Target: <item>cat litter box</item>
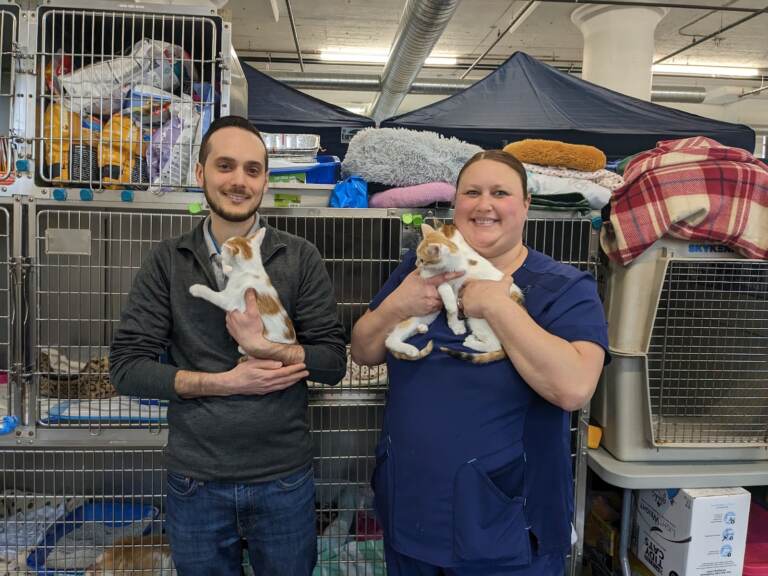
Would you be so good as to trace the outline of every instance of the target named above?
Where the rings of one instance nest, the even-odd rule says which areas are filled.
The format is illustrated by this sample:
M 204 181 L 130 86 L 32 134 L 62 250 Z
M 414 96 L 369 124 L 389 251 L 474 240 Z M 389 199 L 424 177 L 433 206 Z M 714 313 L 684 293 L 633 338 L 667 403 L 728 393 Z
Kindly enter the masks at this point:
M 34 573 L 49 576 L 83 576 L 87 568 L 92 565 L 105 548 L 116 542 L 132 536 L 146 535 L 151 531 L 153 521 L 158 517 L 159 509 L 150 505 L 116 501 L 88 502 L 49 527 L 40 543 L 27 557 L 27 565 Z

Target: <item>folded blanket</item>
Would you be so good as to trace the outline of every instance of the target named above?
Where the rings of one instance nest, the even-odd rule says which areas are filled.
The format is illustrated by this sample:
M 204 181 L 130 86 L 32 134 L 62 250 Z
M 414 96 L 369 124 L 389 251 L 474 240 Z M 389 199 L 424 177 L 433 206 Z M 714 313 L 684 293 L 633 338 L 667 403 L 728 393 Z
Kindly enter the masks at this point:
M 611 191 L 606 188 L 588 180 L 569 178 L 563 178 L 535 173 L 528 173 L 528 191 L 535 198 L 538 196 L 548 196 L 572 193 L 578 193 L 584 197 L 588 202 L 590 207 L 594 209 L 600 209 L 609 202 L 611 195 Z
M 624 185 L 624 180 L 622 176 L 608 170 L 604 169 L 588 172 L 559 167 L 549 166 L 542 166 L 534 164 L 524 163 L 524 167 L 528 173 L 534 173 L 565 178 L 583 179 L 591 181 L 612 191 L 617 189 Z
M 585 171 L 593 171 L 605 168 L 606 162 L 606 155 L 594 146 L 571 144 L 553 140 L 526 139 L 521 141 L 513 142 L 504 147 L 504 151 L 513 155 L 522 162 L 547 166 L 556 166 Z
M 558 194 L 547 196 L 531 196 L 531 201 L 530 208 L 551 211 L 562 211 L 587 213 L 591 211 L 590 203 L 579 193 L 571 193 L 567 194 Z
M 456 191 L 454 186 L 445 182 L 431 182 L 413 186 L 394 188 L 372 195 L 369 199 L 369 207 L 380 208 L 411 207 L 421 207 L 430 205 L 436 202 L 452 202 Z
M 469 158 L 483 149 L 454 138 L 446 138 L 436 133 L 392 128 L 368 128 L 357 133 L 351 140 L 342 165 L 343 174 L 360 176 L 369 182 L 376 182 L 398 187 L 415 185 L 440 181 L 455 184 L 460 169 Z
M 626 265 L 662 236 L 668 235 L 675 238 L 724 243 L 748 258 L 768 259 L 768 167 L 744 150 L 725 146 L 704 136 L 660 142 L 655 149 L 641 153 L 630 162 L 625 172 L 626 185 L 613 193 L 610 204 L 610 218 L 601 229 L 601 245 L 611 259 Z

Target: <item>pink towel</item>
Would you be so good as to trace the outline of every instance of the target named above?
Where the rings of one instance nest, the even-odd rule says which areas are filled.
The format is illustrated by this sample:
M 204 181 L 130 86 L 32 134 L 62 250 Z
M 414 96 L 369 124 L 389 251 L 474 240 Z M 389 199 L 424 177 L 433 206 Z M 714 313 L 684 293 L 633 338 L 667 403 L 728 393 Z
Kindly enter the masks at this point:
M 376 208 L 420 207 L 439 202 L 451 202 L 455 194 L 455 186 L 445 182 L 432 182 L 418 185 L 390 189 L 373 195 L 369 199 L 369 207 Z

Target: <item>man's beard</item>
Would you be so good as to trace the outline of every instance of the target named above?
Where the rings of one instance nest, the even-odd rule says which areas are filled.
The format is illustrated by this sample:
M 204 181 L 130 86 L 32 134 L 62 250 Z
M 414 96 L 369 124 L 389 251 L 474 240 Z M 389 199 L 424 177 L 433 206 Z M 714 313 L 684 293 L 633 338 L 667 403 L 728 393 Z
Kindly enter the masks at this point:
M 252 209 L 247 212 L 231 212 L 221 207 L 208 192 L 204 178 L 203 180 L 203 189 L 205 197 L 211 211 L 223 219 L 230 222 L 243 222 L 249 220 L 257 212 L 261 202 Z

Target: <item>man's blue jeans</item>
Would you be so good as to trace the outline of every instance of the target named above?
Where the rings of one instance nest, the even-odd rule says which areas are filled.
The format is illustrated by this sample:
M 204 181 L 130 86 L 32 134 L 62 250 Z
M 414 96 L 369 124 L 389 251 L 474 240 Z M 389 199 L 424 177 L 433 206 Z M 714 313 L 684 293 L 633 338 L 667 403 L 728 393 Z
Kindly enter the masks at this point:
M 166 531 L 169 537 L 173 559 L 179 576 L 239 576 L 241 572 L 241 540 L 247 541 L 250 562 L 256 576 L 310 576 L 316 562 L 315 488 L 312 467 L 308 466 L 298 472 L 274 481 L 250 484 L 200 481 L 169 471 L 167 477 Z

